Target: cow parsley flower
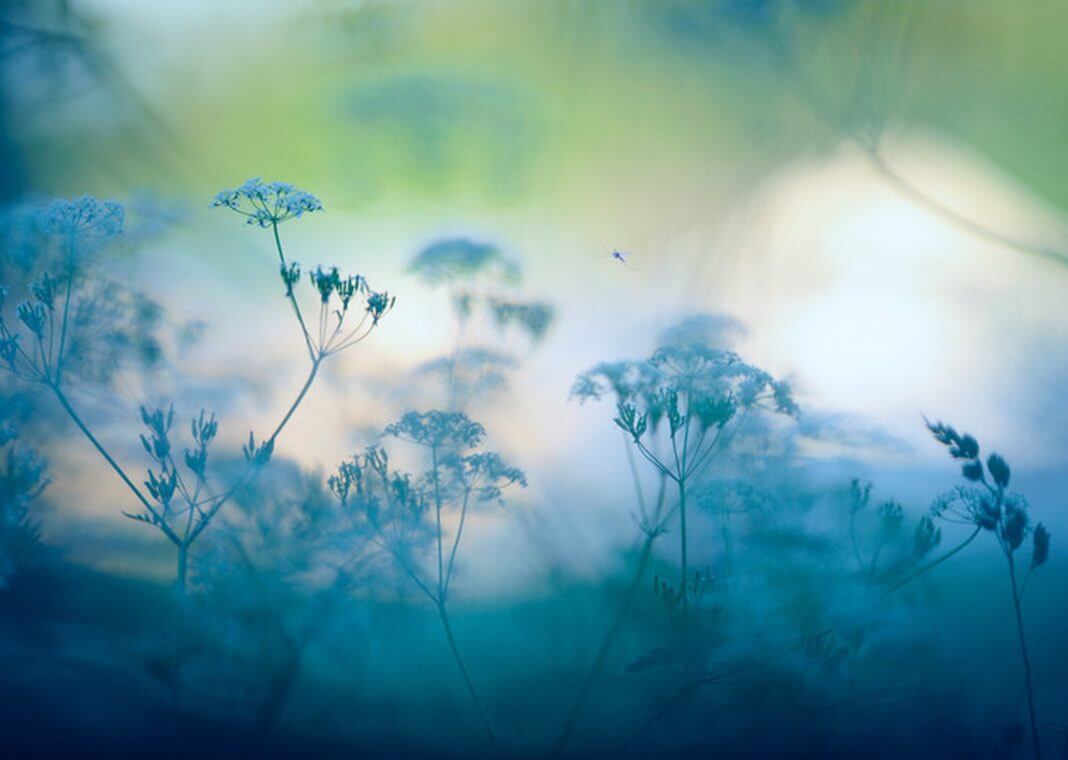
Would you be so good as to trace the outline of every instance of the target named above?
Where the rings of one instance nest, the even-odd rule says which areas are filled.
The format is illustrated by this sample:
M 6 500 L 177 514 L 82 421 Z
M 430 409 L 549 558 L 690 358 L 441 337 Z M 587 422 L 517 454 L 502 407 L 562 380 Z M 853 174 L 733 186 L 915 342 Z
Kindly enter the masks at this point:
M 478 446 L 485 434 L 485 430 L 481 424 L 470 419 L 466 414 L 436 410 L 423 413 L 409 411 L 398 421 L 387 426 L 384 433 L 410 442 L 431 447 L 454 447 L 458 449 L 470 449 Z
M 322 205 L 318 198 L 286 182 L 265 182 L 258 177 L 249 179 L 237 188 L 222 190 L 216 194 L 211 206 L 227 208 L 245 216 L 248 224 L 268 228 L 289 219 L 298 218 L 304 214 L 322 210 Z
M 519 269 L 516 263 L 507 259 L 499 248 L 495 245 L 465 238 L 448 238 L 433 242 L 422 250 L 409 265 L 409 271 L 417 275 L 429 284 L 434 285 L 456 281 L 487 274 L 491 279 L 510 281 L 518 280 Z
M 84 195 L 74 199 L 57 199 L 48 204 L 41 213 L 39 221 L 43 230 L 51 234 L 79 235 L 88 237 L 116 235 L 124 231 L 125 211 L 123 205 L 114 201 L 102 201 L 90 195 Z

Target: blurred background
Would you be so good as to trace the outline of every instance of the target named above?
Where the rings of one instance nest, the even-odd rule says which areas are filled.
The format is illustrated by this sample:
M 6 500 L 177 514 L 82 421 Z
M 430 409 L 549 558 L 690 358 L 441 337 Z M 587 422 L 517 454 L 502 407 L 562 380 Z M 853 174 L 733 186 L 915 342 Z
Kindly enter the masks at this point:
M 568 398 L 574 376 L 600 361 L 647 356 L 665 329 L 694 314 L 715 314 L 722 343 L 791 385 L 803 412 L 791 436 L 791 464 L 809 486 L 843 487 L 860 476 L 918 516 L 958 475 L 923 425 L 925 416 L 958 424 L 1012 461 L 1014 481 L 1055 536 L 1064 534 L 1068 360 L 1068 201 L 1066 4 L 1051 1 L 681 0 L 249 0 L 157 2 L 130 0 L 7 0 L 0 14 L 3 96 L 0 106 L 0 200 L 11 209 L 86 193 L 126 204 L 127 231 L 106 260 L 107 275 L 152 300 L 160 355 L 120 369 L 106 382 L 71 392 L 121 459 L 140 462 L 138 406 L 174 403 L 184 422 L 203 406 L 219 413 L 221 446 L 237 452 L 248 431 L 280 416 L 303 380 L 305 355 L 282 293 L 271 234 L 210 205 L 215 193 L 252 177 L 291 182 L 321 198 L 324 210 L 280 227 L 287 254 L 305 265 L 334 264 L 397 296 L 396 308 L 368 340 L 331 363 L 275 451 L 288 465 L 322 477 L 406 410 L 440 404 L 418 370 L 459 345 L 450 291 L 420 279 L 411 262 L 437 240 L 467 240 L 493 247 L 522 270 L 504 291 L 551 306 L 553 317 L 544 334 L 527 335 L 474 325 L 514 363 L 494 392 L 476 393 L 468 406 L 495 446 L 524 469 L 531 484 L 504 508 L 478 515 L 468 536 L 461 598 L 482 600 L 551 598 L 557 573 L 591 582 L 617 570 L 635 535 L 630 478 L 609 407 Z M 72 564 L 115 577 L 165 584 L 173 573 L 173 556 L 158 534 L 121 516 L 130 497 L 58 415 L 34 433 L 52 473 L 39 521 L 44 541 Z M 1054 551 L 1047 576 L 1030 592 L 1056 606 L 1066 566 Z M 999 561 L 993 546 L 978 551 L 976 566 Z
M 387 422 L 373 395 L 450 342 L 447 300 L 404 273 L 417 251 L 439 237 L 464 236 L 496 244 L 523 263 L 526 289 L 555 304 L 559 317 L 488 422 L 494 434 L 523 449 L 525 466 L 561 467 L 572 454 L 612 433 L 566 399 L 573 375 L 599 360 L 643 355 L 661 330 L 693 311 L 724 313 L 742 325 L 735 346 L 745 357 L 793 381 L 804 407 L 852 430 L 811 447 L 812 456 L 916 465 L 940 457 L 921 424 L 921 414 L 957 419 L 1034 469 L 1054 469 L 1066 459 L 1060 391 L 1065 379 L 1067 241 L 1061 211 L 1068 193 L 1060 150 L 1065 117 L 1055 90 L 1068 65 L 1057 32 L 1065 10 L 1057 3 L 874 3 L 834 1 L 574 2 L 527 3 L 427 2 L 9 3 L 4 23 L 6 195 L 141 198 L 167 209 L 170 233 L 115 263 L 179 322 L 204 323 L 203 336 L 182 362 L 192 377 L 239 373 L 262 394 L 256 408 L 279 407 L 299 382 L 297 334 L 276 298 L 271 242 L 207 207 L 215 192 L 254 176 L 291 181 L 322 198 L 327 213 L 285 229 L 292 256 L 308 265 L 334 262 L 397 294 L 401 306 L 372 341 L 331 371 L 331 384 L 294 424 L 287 453 L 306 465 L 330 467 L 357 427 Z M 113 404 L 113 415 L 131 415 L 147 390 Z M 878 143 L 880 158 L 910 191 L 883 174 L 868 149 Z M 122 524 L 114 509 L 102 503 L 96 515 Z M 628 268 L 610 257 L 613 249 L 632 253 Z M 976 235 L 960 218 L 991 232 Z

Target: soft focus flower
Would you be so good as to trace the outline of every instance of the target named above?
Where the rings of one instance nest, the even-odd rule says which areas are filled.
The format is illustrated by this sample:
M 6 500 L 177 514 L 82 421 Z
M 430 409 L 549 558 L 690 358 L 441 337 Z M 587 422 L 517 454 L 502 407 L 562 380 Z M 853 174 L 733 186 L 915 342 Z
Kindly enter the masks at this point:
M 119 234 L 123 231 L 125 213 L 123 205 L 114 201 L 102 201 L 90 195 L 84 195 L 74 199 L 57 199 L 48 204 L 40 214 L 40 223 L 44 231 L 53 234 L 92 236 L 103 236 Z

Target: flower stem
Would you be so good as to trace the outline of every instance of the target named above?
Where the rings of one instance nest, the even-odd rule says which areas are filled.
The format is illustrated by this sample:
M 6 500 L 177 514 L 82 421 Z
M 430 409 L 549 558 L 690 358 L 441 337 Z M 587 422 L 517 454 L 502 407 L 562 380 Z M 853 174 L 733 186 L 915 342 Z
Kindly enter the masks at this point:
M 464 662 L 451 627 L 449 618 L 444 601 L 439 600 L 437 604 L 440 619 L 449 645 L 454 658 L 479 717 L 487 740 L 493 752 L 498 753 L 499 749 L 495 735 L 486 715 L 476 689 Z
M 1006 552 L 1007 556 L 1020 650 L 1024 667 L 1030 725 L 1035 759 L 1040 760 L 1041 756 L 1040 746 L 1035 709 L 1030 660 L 1027 647 L 1019 593 L 1017 583 L 1014 558 L 1012 552 Z
M 302 315 L 300 308 L 291 287 L 287 289 L 287 298 L 290 302 L 301 329 L 302 333 L 309 355 L 313 362 L 316 362 L 316 351 Z M 272 229 L 278 255 L 283 269 L 287 266 L 287 263 L 280 240 L 277 222 L 272 222 Z
M 71 419 L 116 473 L 138 500 L 155 519 L 158 526 L 168 539 L 177 545 L 181 545 L 180 539 L 163 520 L 155 509 L 132 481 L 123 469 L 99 441 L 76 412 L 58 385 L 52 383 L 50 387 L 60 404 Z
M 312 367 L 305 382 L 294 401 L 269 438 L 272 442 L 277 438 L 300 406 L 310 389 L 316 377 L 323 358 L 319 357 L 312 360 Z
M 646 536 L 641 552 L 637 568 L 616 615 L 601 641 L 592 665 L 578 692 L 576 699 L 560 734 L 553 745 L 550 755 L 555 757 L 563 753 L 573 733 L 576 722 L 594 685 L 601 674 L 607 657 L 627 618 L 650 560 L 651 552 L 655 538 L 655 534 Z
M 887 596 L 913 580 L 954 556 L 961 551 L 973 541 L 978 535 L 982 528 L 977 526 L 973 532 L 961 543 L 951 550 L 937 559 L 921 567 L 917 570 L 898 581 L 884 591 L 883 596 Z
M 689 605 L 689 594 L 687 589 L 688 577 L 688 557 L 686 511 L 686 488 L 685 477 L 679 477 L 678 484 L 680 522 L 681 566 L 680 592 L 682 596 L 682 609 L 683 623 L 684 627 L 688 621 Z
M 75 237 L 72 233 L 69 242 L 67 269 L 67 285 L 64 299 L 64 303 L 59 344 L 55 359 L 54 381 L 57 385 L 61 381 L 70 307 L 74 276 Z

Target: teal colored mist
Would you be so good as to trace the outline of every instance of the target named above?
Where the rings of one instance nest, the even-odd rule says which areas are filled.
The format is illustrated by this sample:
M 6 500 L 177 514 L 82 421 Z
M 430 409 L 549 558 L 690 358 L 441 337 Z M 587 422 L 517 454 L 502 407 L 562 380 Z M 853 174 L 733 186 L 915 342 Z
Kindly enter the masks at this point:
M 4 756 L 120 756 L 1051 758 L 1068 754 L 1065 530 L 1068 247 L 1063 32 L 1068 10 L 1054 3 L 803 0 L 452 2 L 147 3 L 101 0 L 0 6 L 0 749 Z

